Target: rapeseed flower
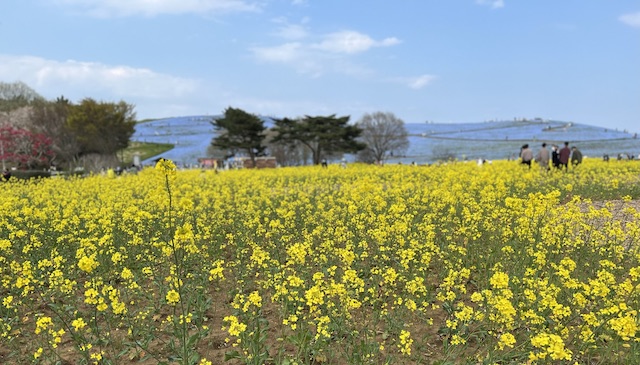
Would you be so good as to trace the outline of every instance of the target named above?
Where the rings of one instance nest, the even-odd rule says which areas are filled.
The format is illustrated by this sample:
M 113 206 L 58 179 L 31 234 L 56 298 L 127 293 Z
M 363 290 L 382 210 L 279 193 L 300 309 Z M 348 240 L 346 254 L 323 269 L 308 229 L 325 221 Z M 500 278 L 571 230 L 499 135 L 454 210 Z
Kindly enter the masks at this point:
M 51 317 L 45 316 L 41 316 L 36 320 L 36 324 L 35 333 L 39 335 L 42 331 L 46 331 L 47 330 L 53 325 Z
M 560 336 L 553 334 L 542 333 L 531 338 L 531 344 L 540 351 L 531 352 L 529 358 L 531 360 L 544 359 L 548 355 L 553 360 L 572 360 L 572 351 L 566 349 L 564 342 Z
M 165 298 L 168 304 L 174 305 L 181 301 L 180 300 L 180 295 L 177 291 L 172 289 L 168 291 Z
M 76 330 L 74 331 L 78 331 L 82 329 L 87 325 L 83 318 L 77 318 L 72 321 L 72 327 Z
M 240 322 L 236 316 L 230 315 L 231 316 L 227 316 L 223 319 L 225 323 L 228 323 L 228 330 L 227 328 L 228 333 L 232 336 L 240 336 L 247 329 L 247 325 L 243 323 Z
M 96 260 L 94 255 L 90 256 L 84 256 L 79 260 L 78 265 L 79 268 L 87 273 L 91 273 L 94 270 L 99 266 L 99 262 L 97 261 Z
M 175 163 L 173 161 L 166 159 L 161 159 L 155 164 L 155 169 L 165 175 L 170 176 L 175 176 L 177 171 Z
M 413 340 L 411 337 L 411 333 L 410 332 L 405 330 L 401 330 L 399 337 L 399 341 L 398 348 L 399 348 L 401 353 L 405 355 L 411 355 Z
M 611 327 L 624 341 L 628 341 L 635 337 L 638 330 L 638 320 L 636 311 L 630 311 L 624 314 L 620 313 L 618 317 L 610 319 L 608 322 Z
M 509 277 L 506 273 L 502 272 L 497 272 L 490 278 L 490 283 L 494 289 L 504 289 L 508 288 L 509 284 Z
M 11 295 L 9 295 L 4 298 L 3 298 L 2 302 L 4 307 L 8 309 L 11 309 L 13 300 L 15 298 Z
M 512 333 L 504 333 L 499 336 L 498 345 L 498 349 L 502 350 L 506 347 L 508 347 L 513 348 L 516 342 L 516 340 Z

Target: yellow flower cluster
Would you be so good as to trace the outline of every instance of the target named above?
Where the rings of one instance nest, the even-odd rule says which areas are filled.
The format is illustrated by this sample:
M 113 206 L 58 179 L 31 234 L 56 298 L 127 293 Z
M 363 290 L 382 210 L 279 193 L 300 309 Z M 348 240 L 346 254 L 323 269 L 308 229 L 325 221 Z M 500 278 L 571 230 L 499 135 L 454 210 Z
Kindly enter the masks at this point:
M 166 295 L 166 300 L 169 304 L 174 305 L 180 301 L 180 297 L 179 293 L 175 290 L 171 289 L 173 290 L 169 290 Z
M 224 322 L 228 323 L 228 327 L 227 330 L 229 334 L 229 335 L 237 337 L 247 329 L 247 325 L 243 323 L 239 322 L 238 318 L 235 316 L 232 315 L 224 317 Z
M 403 330 L 402 330 L 399 336 L 399 342 L 398 346 L 400 350 L 401 353 L 405 355 L 411 355 L 411 349 L 413 342 L 413 340 L 409 331 Z
M 559 335 L 543 333 L 535 336 L 531 339 L 531 344 L 537 349 L 541 349 L 538 351 L 532 351 L 529 357 L 530 360 L 546 359 L 548 355 L 553 360 L 571 360 L 572 356 L 572 351 L 566 349 L 563 340 Z

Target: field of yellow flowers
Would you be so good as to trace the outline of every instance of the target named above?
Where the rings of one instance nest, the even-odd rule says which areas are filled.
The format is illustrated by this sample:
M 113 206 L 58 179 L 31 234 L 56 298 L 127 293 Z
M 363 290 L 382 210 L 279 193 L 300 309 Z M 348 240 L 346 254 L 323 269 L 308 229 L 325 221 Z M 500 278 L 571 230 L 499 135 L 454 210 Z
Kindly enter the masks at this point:
M 370 166 L 360 165 L 215 172 L 199 170 L 177 171 L 169 160 L 132 175 L 22 181 L 14 180 L 0 184 L 0 363 L 5 364 L 257 364 L 612 364 L 640 364 L 639 307 L 640 303 L 640 164 L 636 161 L 588 161 L 566 172 L 530 169 L 510 160 L 480 166 L 470 163 L 424 166 Z

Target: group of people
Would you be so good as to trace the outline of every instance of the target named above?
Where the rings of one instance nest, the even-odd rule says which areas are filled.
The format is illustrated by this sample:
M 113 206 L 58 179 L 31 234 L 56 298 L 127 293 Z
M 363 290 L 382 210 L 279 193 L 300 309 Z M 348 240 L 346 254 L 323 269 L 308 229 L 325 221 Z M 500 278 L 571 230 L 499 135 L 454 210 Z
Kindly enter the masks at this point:
M 541 147 L 535 156 L 528 144 L 523 145 L 520 152 L 520 157 L 521 163 L 530 166 L 533 161 L 537 162 L 543 170 L 551 170 L 549 163 L 555 168 L 568 170 L 569 161 L 574 167 L 582 163 L 583 156 L 580 150 L 575 146 L 569 147 L 569 142 L 564 142 L 564 146 L 560 148 L 556 145 L 551 145 L 551 151 L 547 150 L 547 143 L 542 143 Z

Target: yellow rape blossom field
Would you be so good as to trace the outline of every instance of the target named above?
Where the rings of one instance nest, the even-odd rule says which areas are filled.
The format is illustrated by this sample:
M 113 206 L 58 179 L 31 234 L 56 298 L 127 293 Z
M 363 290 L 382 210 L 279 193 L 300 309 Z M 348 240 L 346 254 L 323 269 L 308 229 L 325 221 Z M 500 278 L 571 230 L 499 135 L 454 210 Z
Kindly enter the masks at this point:
M 132 175 L 4 182 L 0 204 L 0 364 L 11 364 L 377 364 L 640 364 L 639 310 L 640 306 L 640 164 L 636 161 L 589 161 L 567 172 L 531 170 L 513 161 L 498 161 L 480 166 L 470 163 L 424 166 L 370 166 L 360 165 L 215 172 L 200 170 L 177 171 L 170 160 Z

